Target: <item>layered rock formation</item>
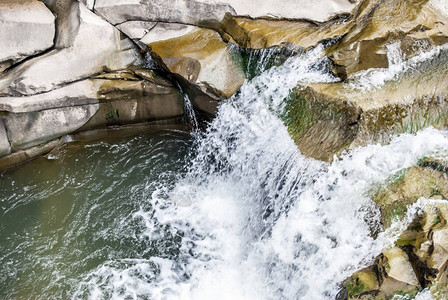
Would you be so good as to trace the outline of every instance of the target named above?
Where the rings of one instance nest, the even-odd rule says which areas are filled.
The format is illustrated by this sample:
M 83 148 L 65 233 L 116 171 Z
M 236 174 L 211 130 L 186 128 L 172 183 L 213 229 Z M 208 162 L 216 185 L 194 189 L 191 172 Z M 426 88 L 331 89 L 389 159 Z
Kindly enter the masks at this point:
M 281 64 L 287 57 L 324 45 L 322 56 L 327 58 L 325 68 L 334 75 L 335 83 L 317 83 L 296 87 L 291 93 L 282 117 L 302 154 L 329 162 L 342 151 L 370 143 L 387 143 L 393 135 L 406 132 L 411 133 L 428 126 L 444 128 L 448 125 L 447 89 L 448 25 L 448 5 L 442 0 L 374 0 L 352 1 L 347 0 L 291 1 L 238 1 L 180 0 L 176 2 L 139 0 L 3 0 L 0 4 L 0 163 L 1 169 L 49 152 L 65 141 L 68 134 L 91 135 L 94 130 L 139 123 L 146 129 L 151 126 L 183 125 L 185 121 L 185 101 L 190 101 L 197 111 L 208 117 L 217 113 L 218 102 L 233 96 L 244 82 L 262 71 L 257 65 L 261 57 L 268 61 L 267 66 Z M 446 163 L 430 160 L 412 168 L 397 181 L 372 197 L 381 209 L 384 228 L 390 227 L 395 219 L 406 217 L 407 205 L 414 205 L 421 197 L 419 212 L 409 216 L 405 230 L 391 247 L 386 248 L 371 265 L 355 274 L 345 282 L 341 299 L 387 299 L 399 293 L 413 295 L 422 288 L 430 287 L 442 299 L 446 298 L 447 263 L 446 224 L 448 214 L 443 201 L 447 200 Z
M 196 108 L 208 117 L 216 113 L 218 102 L 234 94 L 250 74 L 243 62 L 248 51 L 240 47 L 249 47 L 247 31 L 235 21 L 237 16 L 263 17 L 268 15 L 280 18 L 310 18 L 319 23 L 335 13 L 346 12 L 353 8 L 354 4 L 344 0 L 334 0 L 318 11 L 307 9 L 311 5 L 306 1 L 291 1 L 279 6 L 269 0 L 257 4 L 232 1 L 217 3 L 210 1 L 177 1 L 174 5 L 163 2 L 139 0 L 134 1 L 46 0 L 5 0 L 0 5 L 0 13 L 4 25 L 0 30 L 1 37 L 0 78 L 0 109 L 1 113 L 0 142 L 0 157 L 42 146 L 67 134 L 108 126 L 165 120 L 169 122 L 183 122 L 185 93 Z M 281 44 L 287 40 L 281 39 L 274 44 Z M 18 159 L 11 159 L 11 164 L 16 163 Z M 323 2 L 314 4 L 321 8 Z M 11 155 L 2 160 L 7 162 Z
M 2 1 L 0 4 L 0 20 L 2 20 L 2 25 L 0 28 L 0 73 L 6 69 L 28 57 L 42 52 L 52 47 L 55 33 L 55 18 L 51 12 L 47 9 L 43 3 L 37 1 L 23 0 L 15 1 Z
M 373 200 L 379 205 L 383 217 L 382 221 L 385 228 L 390 231 L 399 233 L 393 244 L 385 249 L 376 259 L 372 265 L 357 272 L 344 282 L 344 289 L 340 294 L 340 299 L 389 299 L 396 295 L 407 296 L 409 299 L 417 294 L 421 289 L 429 288 L 436 299 L 445 299 L 448 294 L 447 283 L 448 244 L 447 227 L 448 208 L 447 204 L 448 182 L 447 176 L 448 169 L 446 160 L 426 158 L 413 167 L 407 170 L 386 187 L 380 190 L 373 196 Z

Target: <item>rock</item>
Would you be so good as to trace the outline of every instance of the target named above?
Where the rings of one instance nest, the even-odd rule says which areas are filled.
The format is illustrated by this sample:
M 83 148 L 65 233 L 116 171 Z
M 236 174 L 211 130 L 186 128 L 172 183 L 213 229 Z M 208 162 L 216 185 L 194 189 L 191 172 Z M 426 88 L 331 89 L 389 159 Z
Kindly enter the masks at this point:
M 371 266 L 360 270 L 355 273 L 342 284 L 347 292 L 347 297 L 344 299 L 390 299 L 397 294 L 402 294 L 415 295 L 418 291 L 419 284 L 413 268 L 406 253 L 397 247 L 393 247 L 386 250 L 375 259 L 375 263 Z
M 120 30 L 122 32 L 128 37 L 135 40 L 139 40 L 141 39 L 150 31 L 156 26 L 157 22 L 139 21 L 127 21 L 129 22 L 122 23 L 116 26 L 116 28 Z
M 428 158 L 421 159 L 417 164 L 390 181 L 384 189 L 377 192 L 372 198 L 379 205 L 383 218 L 388 209 L 388 205 L 395 204 L 395 208 L 401 206 L 402 210 L 396 217 L 395 222 L 400 225 L 407 210 L 407 205 L 415 204 L 417 208 L 414 215 L 408 215 L 407 227 L 395 241 L 395 246 L 385 249 L 378 257 L 373 265 L 357 272 L 344 282 L 345 289 L 349 292 L 354 290 L 359 291 L 366 295 L 374 293 L 378 299 L 388 298 L 395 294 L 404 292 L 415 296 L 416 291 L 428 288 L 436 299 L 445 299 L 447 294 L 446 285 L 447 281 L 448 247 L 448 200 L 445 194 L 448 190 L 447 174 L 448 170 L 448 161 L 444 157 L 436 159 Z M 366 280 L 353 282 L 357 278 L 368 278 L 373 272 L 376 276 L 379 288 L 374 285 L 364 284 Z M 355 294 L 354 298 L 358 298 Z
M 435 171 L 429 168 L 416 166 L 406 170 L 395 179 L 385 188 L 377 192 L 373 199 L 378 206 L 379 206 L 382 213 L 382 221 L 384 228 L 388 228 L 391 225 L 392 221 L 404 216 L 407 210 L 406 206 L 416 202 L 421 197 L 430 198 L 434 196 L 441 195 L 446 199 L 448 196 L 448 180 L 442 172 Z
M 220 37 L 218 33 L 212 30 L 191 26 L 172 24 L 158 23 L 141 41 L 151 46 L 152 50 L 160 56 L 172 72 L 177 72 L 190 82 L 205 83 L 220 91 L 225 97 L 230 97 L 243 84 L 245 79 L 242 70 L 237 67 L 232 59 L 228 46 Z
M 159 120 L 171 119 L 183 116 L 184 112 L 183 98 L 178 89 L 165 79 L 159 77 L 150 70 L 134 70 L 138 74 L 143 74 L 152 81 L 145 79 L 124 71 L 101 76 L 108 79 L 90 79 L 74 83 L 47 93 L 23 97 L 6 97 L 0 98 L 0 111 L 4 112 L 3 118 L 7 130 L 9 142 L 13 151 L 29 148 L 73 132 L 79 130 L 87 130 L 114 125 L 120 125 Z
M 269 18 L 265 18 L 255 19 L 247 17 L 235 17 L 227 14 L 218 28 L 221 34 L 226 41 L 233 42 L 245 48 L 260 49 L 287 44 L 291 44 L 305 48 L 315 46 L 321 41 L 334 39 L 346 33 L 350 28 L 350 23 L 345 22 L 347 17 L 336 17 L 320 24 L 310 20 L 293 20 Z
M 15 165 L 29 161 L 29 160 L 48 153 L 53 149 L 59 145 L 59 139 L 56 139 L 47 143 L 30 148 L 26 150 L 21 150 L 4 157 L 0 157 L 0 170 L 2 170 Z
M 88 9 L 93 10 L 94 6 L 96 0 L 79 0 L 79 2 L 83 3 Z
M 157 22 L 179 23 L 196 25 L 203 20 L 221 20 L 226 12 L 235 13 L 234 9 L 227 4 L 217 3 L 211 1 L 183 0 L 173 2 L 169 2 L 161 0 L 134 0 L 130 1 L 116 0 L 95 0 L 94 11 L 114 25 L 133 20 Z
M 343 78 L 360 71 L 372 68 L 384 68 L 389 66 L 388 53 L 388 45 L 395 43 L 403 43 L 402 48 L 409 50 L 404 53 L 404 59 L 411 58 L 420 52 L 421 45 L 426 43 L 428 48 L 448 43 L 448 17 L 432 4 L 442 6 L 438 1 L 422 1 L 418 0 L 406 1 L 399 0 L 385 1 L 372 0 L 365 2 L 358 7 L 349 21 L 353 25 L 343 37 L 326 51 L 336 65 L 336 72 Z M 410 47 L 412 44 L 420 47 Z
M 448 72 L 448 47 L 442 47 L 426 55 L 424 59 L 414 59 L 390 69 L 374 70 L 361 76 L 342 82 L 323 84 L 310 84 L 307 88 L 300 87 L 293 91 L 290 98 L 287 111 L 284 118 L 290 133 L 301 151 L 306 155 L 323 160 L 331 160 L 334 155 L 345 149 L 349 149 L 373 143 L 388 143 L 392 136 L 401 133 L 413 133 L 425 127 L 431 126 L 442 128 L 448 124 L 448 77 L 440 75 Z
M 132 1 L 112 0 L 96 0 L 94 7 L 95 10 L 111 23 L 116 24 L 131 20 L 138 20 L 155 21 L 190 24 L 195 25 L 202 21 L 211 20 L 221 21 L 225 13 L 229 13 L 240 16 L 262 17 L 273 16 L 277 18 L 296 19 L 306 18 L 316 21 L 321 22 L 336 14 L 351 12 L 354 6 L 353 1 L 345 0 L 320 0 L 311 2 L 304 0 L 297 1 L 291 0 L 283 1 L 281 5 L 274 1 L 262 0 L 256 2 L 233 0 L 224 0 L 217 2 L 209 0 L 198 0 L 192 1 L 184 0 L 173 3 L 169 3 L 162 1 L 136 0 Z
M 43 3 L 35 0 L 4 0 L 0 2 L 0 19 L 2 23 L 0 27 L 0 73 L 14 64 L 21 61 L 27 57 L 35 55 L 44 51 L 52 47 L 55 33 L 55 28 L 54 17 L 50 10 L 47 9 Z
M 297 45 L 309 47 L 321 40 L 346 33 L 350 27 L 343 22 L 346 18 L 334 18 L 327 22 L 324 21 L 338 14 L 348 14 L 354 7 L 354 1 L 342 0 L 295 1 L 289 0 L 279 5 L 275 2 L 264 0 L 256 2 L 243 2 L 234 0 L 220 1 L 219 4 L 209 0 L 183 1 L 167 4 L 159 1 L 137 0 L 132 2 L 96 0 L 94 11 L 113 24 L 125 27 L 134 27 L 134 34 L 140 35 L 143 30 L 135 28 L 139 21 L 150 23 L 155 22 L 190 25 L 199 25 L 206 28 L 217 30 L 226 42 L 233 42 L 243 47 L 259 49 L 279 45 L 283 43 L 292 43 Z
M 0 157 L 7 155 L 11 152 L 11 149 L 9 141 L 7 135 L 3 120 L 4 119 L 0 118 Z
M 7 128 L 8 138 L 11 144 L 11 148 L 14 150 L 26 149 L 54 139 L 74 131 L 82 127 L 95 113 L 98 109 L 98 104 L 91 105 L 66 107 L 40 111 L 24 113 L 19 113 L 9 114 L 4 117 L 5 127 Z
M 290 0 L 282 1 L 280 6 L 278 2 L 266 0 L 261 0 L 256 2 L 233 0 L 226 0 L 222 3 L 227 3 L 235 9 L 236 15 L 243 16 L 250 16 L 254 18 L 270 16 L 287 19 L 310 19 L 318 22 L 322 22 L 335 15 L 338 14 L 350 12 L 354 7 L 353 1 L 343 0 L 319 0 L 315 1 L 299 0 Z
M 30 60 L 16 68 L 0 81 L 0 93 L 24 95 L 28 95 L 45 92 L 61 87 L 65 84 L 86 78 L 92 75 L 102 73 L 104 69 L 111 70 L 126 69 L 129 65 L 140 64 L 139 52 L 129 39 L 123 38 L 118 30 L 94 14 L 82 5 L 77 3 L 71 4 L 72 14 L 79 15 L 79 24 L 72 42 L 70 42 L 70 34 L 66 35 L 60 45 L 71 43 L 70 47 L 52 51 L 46 54 Z
M 174 87 L 157 85 L 145 80 L 138 81 L 140 82 L 120 81 L 101 81 L 100 83 L 94 82 L 97 86 L 101 83 L 97 93 L 100 99 L 99 108 L 96 114 L 79 130 L 88 130 L 113 125 L 120 125 L 168 119 L 184 116 L 184 112 L 183 95 Z
M 448 16 L 448 3 L 446 1 L 442 0 L 430 0 L 431 5 L 433 6 L 446 16 Z
M 399 282 L 404 283 L 405 288 L 403 289 L 399 287 L 388 287 L 392 292 L 392 294 L 394 290 L 403 290 L 407 291 L 415 289 L 419 284 L 413 268 L 406 253 L 397 247 L 394 247 L 383 252 L 384 257 L 387 258 L 387 265 L 383 267 L 385 268 L 388 276 L 385 280 L 392 278 Z

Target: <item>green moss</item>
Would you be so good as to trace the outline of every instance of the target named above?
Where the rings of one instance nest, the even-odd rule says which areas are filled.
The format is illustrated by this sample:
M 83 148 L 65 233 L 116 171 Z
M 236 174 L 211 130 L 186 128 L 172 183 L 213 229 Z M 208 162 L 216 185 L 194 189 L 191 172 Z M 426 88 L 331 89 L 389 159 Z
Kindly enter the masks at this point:
M 408 210 L 407 205 L 399 202 L 394 203 L 383 210 L 384 219 L 386 220 L 385 224 L 383 224 L 386 228 L 390 226 L 393 222 L 402 220 L 405 216 Z
M 436 225 L 441 223 L 441 218 L 440 216 L 436 216 L 438 217 L 434 218 L 432 226 L 435 227 L 433 226 L 437 226 Z
M 411 223 L 409 224 L 408 229 L 411 230 L 416 231 L 418 232 L 423 231 L 423 225 L 425 222 L 425 214 L 423 213 L 419 213 L 421 214 L 417 214 Z
M 105 119 L 108 120 L 114 119 L 117 118 L 118 120 L 119 116 L 119 111 L 120 110 L 117 109 L 113 110 L 109 112 L 105 115 Z
M 346 286 L 347 291 L 349 298 L 350 298 L 361 293 L 366 291 L 367 289 L 366 285 L 361 281 L 357 275 L 354 275 Z
M 295 140 L 302 135 L 309 129 L 318 121 L 320 116 L 312 108 L 309 102 L 306 101 L 304 97 L 297 93 L 293 93 L 290 97 L 286 102 L 287 109 L 283 119 L 288 128 L 288 130 L 293 139 Z
M 400 185 L 404 180 L 410 168 L 406 168 L 406 169 L 401 170 L 397 173 L 390 177 L 390 178 L 388 181 L 390 185 L 390 187 L 394 187 Z
M 243 48 L 236 45 L 229 46 L 229 51 L 232 59 L 235 65 L 244 73 L 246 78 L 250 80 L 259 75 L 265 71 L 275 66 L 283 64 L 286 59 L 295 53 L 283 47 L 274 47 L 263 49 L 253 49 Z

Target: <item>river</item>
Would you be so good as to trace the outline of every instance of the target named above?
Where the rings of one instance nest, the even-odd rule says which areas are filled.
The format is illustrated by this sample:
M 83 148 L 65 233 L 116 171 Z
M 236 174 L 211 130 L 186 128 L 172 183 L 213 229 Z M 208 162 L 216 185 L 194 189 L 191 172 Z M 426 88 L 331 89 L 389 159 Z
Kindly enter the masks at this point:
M 331 164 L 304 157 L 292 141 L 282 120 L 285 108 L 284 101 L 297 83 L 332 82 L 337 80 L 329 74 L 318 47 L 310 52 L 292 57 L 280 66 L 269 69 L 245 84 L 236 95 L 221 104 L 217 116 L 204 132 L 187 133 L 171 131 L 125 139 L 86 143 L 75 142 L 63 146 L 57 154 L 35 160 L 21 167 L 4 171 L 0 176 L 0 298 L 79 299 L 335 299 L 341 282 L 359 268 L 369 265 L 394 235 L 380 232 L 379 211 L 369 197 L 376 189 L 423 157 L 438 154 L 448 154 L 448 133 L 430 128 L 413 135 L 405 134 L 397 137 L 388 145 L 372 145 L 356 149 L 337 158 Z

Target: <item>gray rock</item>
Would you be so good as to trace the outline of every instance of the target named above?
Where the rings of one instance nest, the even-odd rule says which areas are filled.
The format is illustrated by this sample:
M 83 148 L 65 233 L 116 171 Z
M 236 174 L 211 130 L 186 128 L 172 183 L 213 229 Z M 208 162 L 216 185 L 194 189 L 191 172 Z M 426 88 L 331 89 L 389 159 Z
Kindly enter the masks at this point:
M 5 111 L 13 113 L 27 113 L 64 107 L 84 105 L 91 104 L 95 104 L 99 102 L 97 96 L 98 86 L 94 85 L 94 81 L 84 80 L 85 81 L 76 82 L 50 92 L 24 97 L 0 97 L 0 111 Z M 96 81 L 99 85 L 99 81 Z
M 226 13 L 243 16 L 259 17 L 272 16 L 293 19 L 305 18 L 317 21 L 323 21 L 338 13 L 346 13 L 351 11 L 354 7 L 353 1 L 345 0 L 285 0 L 281 2 L 269 0 L 250 1 L 230 0 L 215 1 L 209 0 L 184 0 L 174 1 L 152 0 L 134 0 L 130 1 L 118 0 L 96 0 L 94 8 L 98 13 L 112 23 L 117 24 L 133 20 L 157 21 L 166 22 L 174 22 L 188 24 L 197 24 L 203 21 L 221 21 Z
M 93 10 L 95 2 L 95 0 L 78 0 L 82 3 L 88 8 L 91 10 Z
M 112 80 L 106 79 L 90 79 L 74 83 L 47 93 L 23 97 L 6 97 L 0 98 L 0 111 L 8 112 L 3 116 L 7 132 L 7 136 L 0 131 L 0 156 L 9 151 L 9 139 L 13 151 L 26 149 L 60 137 L 78 130 L 82 131 L 114 125 L 123 125 L 158 120 L 172 119 L 183 116 L 184 112 L 183 96 L 178 89 L 169 82 L 155 75 L 149 70 L 136 70 L 136 74 L 145 74 L 146 80 L 136 76 L 131 78 L 128 72 L 118 72 L 105 77 L 116 78 Z
M 11 152 L 11 150 L 5 127 L 3 121 L 4 120 L 0 118 L 0 157 L 7 155 Z
M 203 20 L 221 20 L 226 13 L 236 14 L 234 10 L 230 5 L 203 1 L 187 0 L 172 1 L 160 0 L 133 0 L 129 1 L 117 0 L 96 0 L 94 8 L 97 13 L 114 25 L 128 21 L 135 20 L 150 21 L 174 22 L 188 24 L 196 24 Z
M 53 41 L 55 33 L 55 28 L 54 17 L 50 10 L 47 9 L 43 3 L 35 0 L 2 0 L 0 3 L 0 18 L 1 22 L 0 31 L 0 73 L 5 69 L 29 56 L 39 53 L 53 46 Z
M 111 70 L 125 69 L 130 65 L 141 63 L 140 53 L 131 41 L 122 37 L 119 31 L 111 25 L 90 11 L 80 3 L 71 6 L 72 9 L 79 9 L 79 27 L 72 42 L 70 42 L 70 36 L 64 37 L 60 44 L 69 43 L 70 47 L 59 50 L 55 50 L 34 59 L 28 61 L 8 74 L 0 83 L 0 93 L 28 95 L 51 91 L 68 83 L 89 77 L 95 74 L 102 73 L 104 69 Z
M 141 39 L 157 24 L 156 22 L 140 21 L 130 21 L 117 25 L 116 27 L 130 38 L 135 39 Z
M 74 131 L 83 126 L 95 113 L 98 109 L 98 104 L 91 105 L 68 107 L 54 109 L 27 113 L 10 113 L 4 117 L 4 120 L 8 135 L 9 140 L 13 151 L 26 149 L 52 140 Z

